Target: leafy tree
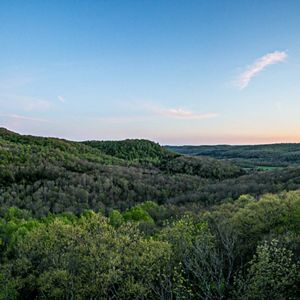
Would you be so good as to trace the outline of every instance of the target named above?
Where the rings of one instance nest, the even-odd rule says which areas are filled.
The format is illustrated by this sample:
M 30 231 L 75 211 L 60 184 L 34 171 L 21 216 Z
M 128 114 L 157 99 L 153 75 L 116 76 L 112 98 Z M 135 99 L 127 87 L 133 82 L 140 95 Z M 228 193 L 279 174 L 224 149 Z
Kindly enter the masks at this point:
M 293 260 L 293 253 L 283 246 L 280 246 L 277 240 L 273 240 L 269 243 L 267 242 L 257 247 L 257 251 L 253 258 L 249 263 L 246 276 L 241 279 L 237 279 L 237 293 L 234 295 L 239 299 L 279 299 L 296 299 L 300 281 L 299 272 L 299 266 Z
M 109 221 L 112 226 L 117 227 L 123 224 L 124 220 L 124 219 L 121 213 L 117 210 L 111 210 L 111 212 L 109 214 Z
M 125 221 L 129 221 L 144 222 L 154 223 L 153 219 L 151 217 L 148 212 L 144 210 L 141 206 L 135 206 L 135 207 L 128 209 L 123 215 Z

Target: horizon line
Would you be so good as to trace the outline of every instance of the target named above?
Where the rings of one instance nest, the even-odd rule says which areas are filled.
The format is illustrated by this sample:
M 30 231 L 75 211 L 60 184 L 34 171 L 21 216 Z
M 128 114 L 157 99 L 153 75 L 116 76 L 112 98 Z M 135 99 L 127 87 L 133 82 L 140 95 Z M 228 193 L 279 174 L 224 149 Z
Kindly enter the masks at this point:
M 217 143 L 162 143 L 154 139 L 145 138 L 137 137 L 132 137 L 116 139 L 99 139 L 95 138 L 89 139 L 75 139 L 67 138 L 62 136 L 48 135 L 38 135 L 27 133 L 20 133 L 6 127 L 0 126 L 0 129 L 3 129 L 15 134 L 18 134 L 22 136 L 28 136 L 44 138 L 53 138 L 72 142 L 76 142 L 80 143 L 88 141 L 113 141 L 138 140 L 147 140 L 152 142 L 157 143 L 161 146 L 165 147 L 167 146 L 176 147 L 186 147 L 209 146 L 256 146 L 286 144 L 300 144 L 300 140 L 298 141 L 284 141 L 262 142 L 257 142 L 249 143 L 245 142 L 239 143 L 223 143 L 225 142 Z

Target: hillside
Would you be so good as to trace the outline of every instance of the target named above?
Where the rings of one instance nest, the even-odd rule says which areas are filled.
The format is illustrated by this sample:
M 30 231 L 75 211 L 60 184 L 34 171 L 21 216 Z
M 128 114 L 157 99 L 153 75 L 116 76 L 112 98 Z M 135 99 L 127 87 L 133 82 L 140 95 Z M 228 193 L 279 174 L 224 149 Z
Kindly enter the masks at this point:
M 180 156 L 165 149 L 158 144 L 147 140 L 141 139 L 126 139 L 128 140 L 116 141 L 87 141 L 83 143 L 87 145 L 100 150 L 104 153 L 120 158 L 128 160 L 147 161 L 155 163 L 159 161 L 164 158 L 170 158 Z
M 0 133 L 0 202 L 2 210 L 10 206 L 15 206 L 31 210 L 37 215 L 44 215 L 50 212 L 56 212 L 70 211 L 78 214 L 86 209 L 103 210 L 110 208 L 117 208 L 124 209 L 140 202 L 151 200 L 162 203 L 173 197 L 197 190 L 209 181 L 215 181 L 226 178 L 237 177 L 242 173 L 241 169 L 231 164 L 220 162 L 214 159 L 186 158 L 180 155 L 175 155 L 156 144 L 148 141 L 126 141 L 132 146 L 124 149 L 120 146 L 125 142 L 114 142 L 119 152 L 112 152 L 102 146 L 102 142 L 96 143 L 97 147 L 91 142 L 81 143 L 58 139 L 20 135 L 1 128 Z M 141 144 L 144 150 L 137 153 L 135 158 L 131 155 L 133 149 L 140 148 Z M 124 159 L 128 153 L 129 159 Z M 119 155 L 120 151 L 124 154 Z
M 144 166 L 153 166 L 158 168 L 162 171 L 173 174 L 180 173 L 199 176 L 206 178 L 221 179 L 233 177 L 236 177 L 243 174 L 243 171 L 238 167 L 231 163 L 210 158 L 197 157 L 193 158 L 172 152 L 162 147 L 158 144 L 147 140 L 141 140 L 133 139 L 135 140 L 111 141 L 88 141 L 83 143 L 97 149 L 106 154 L 115 157 L 131 162 L 136 162 Z
M 9 207 L 14 206 L 30 210 L 37 216 L 46 215 L 50 212 L 57 213 L 68 211 L 78 214 L 87 209 L 100 210 L 106 212 L 113 208 L 124 210 L 138 203 L 150 200 L 162 204 L 167 204 L 179 206 L 194 205 L 198 206 L 211 205 L 227 199 L 236 199 L 241 195 L 247 193 L 256 196 L 269 192 L 277 192 L 300 188 L 300 168 L 296 166 L 264 172 L 251 171 L 246 174 L 242 169 L 231 162 L 203 156 L 195 157 L 175 154 L 155 143 L 145 140 L 102 141 L 75 142 L 54 138 L 49 138 L 20 135 L 2 128 L 0 134 L 0 205 L 3 212 Z

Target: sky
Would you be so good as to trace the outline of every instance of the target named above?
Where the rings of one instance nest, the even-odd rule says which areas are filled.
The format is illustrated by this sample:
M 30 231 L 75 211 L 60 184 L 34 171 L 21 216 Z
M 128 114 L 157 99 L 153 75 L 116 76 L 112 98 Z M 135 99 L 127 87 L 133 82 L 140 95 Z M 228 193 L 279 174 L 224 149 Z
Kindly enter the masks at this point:
M 300 1 L 296 0 L 206 0 L 189 1 L 177 0 L 99 0 L 95 1 L 55 0 L 13 0 L 0 0 L 0 126 L 24 134 L 60 137 L 73 140 L 116 140 L 130 138 L 145 138 L 164 144 L 250 144 L 284 142 L 300 142 Z

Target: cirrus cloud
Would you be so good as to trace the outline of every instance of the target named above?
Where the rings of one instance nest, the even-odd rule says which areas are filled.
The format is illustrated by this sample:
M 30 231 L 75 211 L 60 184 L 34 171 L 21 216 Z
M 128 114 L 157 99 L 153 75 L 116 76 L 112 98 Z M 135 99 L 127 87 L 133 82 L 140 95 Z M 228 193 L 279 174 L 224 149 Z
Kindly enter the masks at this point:
M 236 85 L 239 89 L 243 89 L 247 87 L 253 77 L 255 76 L 263 70 L 268 66 L 274 64 L 284 61 L 287 57 L 287 53 L 284 51 L 275 51 L 270 53 L 269 53 L 259 58 L 252 64 L 238 77 L 236 81 Z
M 181 108 L 168 108 L 166 109 L 159 109 L 158 108 L 157 113 L 166 117 L 170 117 L 180 119 L 187 119 L 192 120 L 192 119 L 196 120 L 216 117 L 220 114 L 214 113 L 203 113 L 195 112 Z
M 145 102 L 143 103 L 137 103 L 136 102 L 135 107 L 139 107 L 142 111 L 146 112 L 149 116 L 153 117 L 154 116 L 161 117 L 178 119 L 187 120 L 196 120 L 207 119 L 217 117 L 219 116 L 219 114 L 215 112 L 202 112 L 190 110 L 186 108 L 182 107 L 168 107 L 162 106 L 149 102 Z

